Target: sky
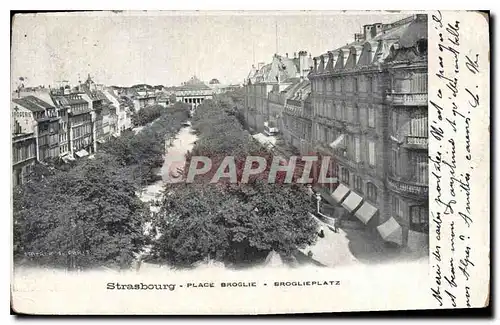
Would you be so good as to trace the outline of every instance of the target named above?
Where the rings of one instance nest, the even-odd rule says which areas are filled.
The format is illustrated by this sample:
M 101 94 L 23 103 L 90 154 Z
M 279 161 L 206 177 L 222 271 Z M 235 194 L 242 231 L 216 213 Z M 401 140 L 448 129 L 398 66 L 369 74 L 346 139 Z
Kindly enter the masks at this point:
M 22 77 L 26 78 L 25 86 L 57 85 L 59 81 L 66 80 L 73 84 L 91 75 L 96 83 L 125 86 L 142 83 L 167 86 L 180 84 L 194 75 L 207 82 L 216 77 L 223 84 L 242 83 L 254 63 L 262 62 L 269 63 L 274 53 L 287 54 L 292 57 L 294 52 L 305 50 L 314 57 L 352 41 L 355 33 L 360 33 L 364 24 L 393 22 L 411 14 L 366 12 L 351 14 L 332 12 L 254 12 L 143 12 L 48 13 L 15 15 L 12 28 L 11 67 L 12 86 Z

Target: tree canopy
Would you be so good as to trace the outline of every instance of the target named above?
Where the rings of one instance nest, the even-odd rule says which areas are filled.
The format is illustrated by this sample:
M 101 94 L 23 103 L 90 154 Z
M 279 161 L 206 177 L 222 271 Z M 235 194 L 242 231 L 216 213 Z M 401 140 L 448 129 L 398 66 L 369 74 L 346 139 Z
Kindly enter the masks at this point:
M 26 183 L 23 187 L 16 188 L 14 194 L 14 254 L 16 259 L 23 259 L 36 264 L 57 267 L 65 266 L 70 269 L 100 266 L 126 266 L 131 262 L 133 255 L 139 251 L 145 240 L 142 230 L 144 219 L 148 211 L 144 205 L 135 194 L 137 187 L 129 176 L 121 170 L 119 163 L 113 156 L 99 153 L 96 159 L 87 160 L 67 171 L 57 171 Z
M 257 262 L 273 250 L 289 257 L 294 250 L 312 244 L 316 239 L 316 223 L 307 215 L 314 207 L 301 185 L 293 184 L 269 184 L 262 178 L 257 177 L 247 184 L 233 184 L 222 182 L 214 184 L 206 184 L 211 175 L 202 175 L 198 181 L 193 183 L 169 184 L 165 190 L 168 194 L 164 198 L 155 223 L 162 237 L 153 242 L 152 257 L 157 258 L 177 267 L 188 267 L 207 259 L 213 259 L 235 265 L 245 265 Z M 187 159 L 188 165 L 192 155 L 206 155 L 213 160 L 222 159 L 227 155 L 243 159 L 249 154 L 262 155 L 269 159 L 273 156 L 254 141 L 238 122 L 231 107 L 225 101 L 206 101 L 198 107 L 193 123 L 199 138 Z
M 147 238 L 143 234 L 145 222 L 150 215 L 148 207 L 139 198 L 137 194 L 144 181 L 151 181 L 155 175 L 155 168 L 162 166 L 165 143 L 165 138 L 173 136 L 181 127 L 181 122 L 187 118 L 189 109 L 180 104 L 167 111 L 152 124 L 136 134 L 131 131 L 125 132 L 119 138 L 110 140 L 90 159 L 79 160 L 70 166 L 57 164 L 51 165 L 37 164 L 29 181 L 21 186 L 14 189 L 14 260 L 40 265 L 72 269 L 104 266 L 113 267 L 127 267 L 132 261 L 134 255 L 142 249 Z

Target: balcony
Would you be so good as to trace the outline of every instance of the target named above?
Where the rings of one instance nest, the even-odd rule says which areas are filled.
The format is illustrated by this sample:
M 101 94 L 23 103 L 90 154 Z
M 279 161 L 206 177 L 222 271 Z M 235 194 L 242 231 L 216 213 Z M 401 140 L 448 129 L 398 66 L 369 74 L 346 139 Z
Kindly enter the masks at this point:
M 336 124 L 336 120 L 332 119 L 322 116 L 317 115 L 316 118 L 318 123 L 332 127 L 338 126 Z
M 428 101 L 428 97 L 427 93 L 391 93 L 386 95 L 387 101 L 394 105 L 413 106 L 422 106 L 427 105 Z
M 352 157 L 345 156 L 344 154 L 345 148 L 337 148 L 335 151 L 335 158 L 341 163 L 359 172 L 364 170 L 364 165 L 363 161 L 356 162 Z
M 419 196 L 428 196 L 428 185 L 416 183 L 409 181 L 405 181 L 399 180 L 393 177 L 389 176 L 387 181 L 388 187 L 395 191 L 399 192 L 403 194 L 407 194 Z
M 409 148 L 422 149 L 427 149 L 428 147 L 428 137 L 426 137 L 409 135 L 405 137 L 405 146 Z

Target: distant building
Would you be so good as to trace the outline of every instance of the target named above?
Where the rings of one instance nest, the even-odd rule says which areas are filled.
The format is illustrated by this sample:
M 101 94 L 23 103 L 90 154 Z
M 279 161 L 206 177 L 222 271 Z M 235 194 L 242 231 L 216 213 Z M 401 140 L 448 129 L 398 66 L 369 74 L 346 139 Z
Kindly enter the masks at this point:
M 83 98 L 85 94 L 79 93 L 70 93 L 68 94 L 60 90 L 54 90 L 51 95 L 56 106 L 62 118 L 67 121 L 65 126 L 67 127 L 69 137 L 68 141 L 69 149 L 68 153 L 71 159 L 75 157 L 83 157 L 87 156 L 91 153 L 95 152 L 96 145 L 95 128 L 94 130 L 95 115 L 90 105 L 92 101 L 89 101 Z
M 117 109 L 107 97 L 101 89 L 94 83 L 89 74 L 86 81 L 78 86 L 78 89 L 73 93 L 80 94 L 89 104 L 89 109 L 93 112 L 94 118 L 93 137 L 95 140 L 93 143 L 93 152 L 97 151 L 97 143 L 103 143 L 110 138 L 112 134 L 116 133 L 118 121 Z
M 267 125 L 277 123 L 277 119 L 283 110 L 287 94 L 280 93 L 291 86 L 300 82 L 306 78 L 311 65 L 311 60 L 306 51 L 300 51 L 298 57 L 296 52 L 293 58 L 287 56 L 274 55 L 271 63 L 267 64 L 259 63 L 257 69 L 253 65 L 245 82 L 245 89 L 246 93 L 245 106 L 243 114 L 249 127 L 258 132 L 262 132 Z
M 103 91 L 104 94 L 110 102 L 115 109 L 116 115 L 116 127 L 112 132 L 112 136 L 118 136 L 124 131 L 132 128 L 131 113 L 127 106 L 122 103 L 120 99 L 116 93 L 113 89 L 110 88 Z
M 172 103 L 172 97 L 169 93 L 165 92 L 160 92 L 159 94 L 158 92 L 157 103 L 157 104 L 162 106 L 165 107 L 166 107 Z
M 36 161 L 44 161 L 51 158 L 57 158 L 59 155 L 59 117 L 54 106 L 32 95 L 19 98 L 13 98 L 11 104 L 12 145 L 13 157 L 13 179 L 14 185 L 19 185 L 23 183 L 31 172 Z
M 175 96 L 176 102 L 183 102 L 191 105 L 191 108 L 194 109 L 204 101 L 204 100 L 213 98 L 214 91 L 208 86 L 200 80 L 194 75 L 191 79 L 185 82 L 180 86 L 172 87 L 168 87 L 164 90 L 169 94 Z
M 155 105 L 156 103 L 157 98 L 157 94 L 153 91 L 146 90 L 144 91 L 138 91 L 136 96 L 132 97 L 134 103 L 134 107 L 136 111 L 138 111 L 143 108 L 148 106 Z

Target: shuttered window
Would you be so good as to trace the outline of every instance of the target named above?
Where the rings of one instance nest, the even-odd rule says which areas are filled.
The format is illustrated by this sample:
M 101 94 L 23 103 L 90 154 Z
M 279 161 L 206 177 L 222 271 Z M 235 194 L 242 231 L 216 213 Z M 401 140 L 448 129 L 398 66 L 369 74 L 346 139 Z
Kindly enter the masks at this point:
M 411 170 L 413 173 L 411 179 L 418 183 L 427 184 L 428 182 L 428 159 L 427 155 L 417 152 L 411 152 L 410 157 L 410 163 L 413 164 Z
M 428 135 L 428 115 L 421 112 L 417 112 L 419 113 L 416 113 L 411 116 L 410 131 L 410 135 L 414 136 L 423 137 L 427 137 Z

